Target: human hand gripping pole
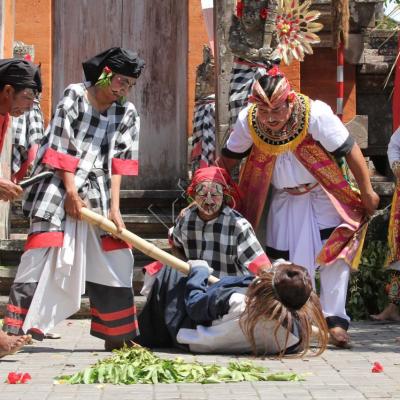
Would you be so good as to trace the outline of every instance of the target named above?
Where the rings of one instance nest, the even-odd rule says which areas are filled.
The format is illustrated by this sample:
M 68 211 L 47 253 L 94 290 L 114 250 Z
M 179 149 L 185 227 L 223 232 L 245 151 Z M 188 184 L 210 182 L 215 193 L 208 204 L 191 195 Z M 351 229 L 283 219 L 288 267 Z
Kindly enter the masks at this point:
M 190 272 L 190 265 L 174 256 L 160 249 L 159 248 L 126 229 L 119 231 L 113 222 L 99 214 L 92 211 L 87 208 L 82 208 L 80 211 L 82 219 L 92 225 L 98 226 L 103 230 L 124 241 L 132 245 L 141 252 L 158 261 L 173 268 L 186 275 Z M 211 275 L 209 277 L 209 283 L 215 283 L 219 281 L 219 279 Z

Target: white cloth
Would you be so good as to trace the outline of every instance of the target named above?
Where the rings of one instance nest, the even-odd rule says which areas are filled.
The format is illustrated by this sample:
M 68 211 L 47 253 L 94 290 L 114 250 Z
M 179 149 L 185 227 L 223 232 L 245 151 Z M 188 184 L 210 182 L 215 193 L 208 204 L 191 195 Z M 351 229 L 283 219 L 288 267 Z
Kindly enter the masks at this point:
M 221 353 L 238 354 L 249 353 L 253 350 L 248 340 L 245 336 L 239 324 L 240 316 L 245 308 L 246 295 L 235 293 L 231 297 L 229 303 L 230 306 L 228 314 L 217 320 L 213 321 L 211 326 L 198 325 L 195 329 L 189 329 L 183 328 L 179 330 L 177 337 L 178 343 L 189 345 L 190 351 L 201 353 Z M 277 354 L 280 350 L 276 343 L 274 332 L 277 321 L 265 321 L 257 324 L 255 331 L 255 336 L 257 352 L 268 354 Z M 277 332 L 277 339 L 279 346 L 284 346 L 287 330 L 280 325 Z M 291 347 L 299 342 L 299 338 L 290 332 L 289 334 L 287 347 Z
M 267 218 L 266 239 L 266 245 L 278 250 L 289 251 L 291 262 L 308 268 L 310 274 L 312 277 L 317 266 L 316 261 L 316 256 L 321 250 L 323 245 L 320 234 L 320 230 L 338 226 L 342 220 L 325 192 L 319 184 L 309 192 L 299 195 L 292 195 L 287 192 L 282 190 L 272 189 L 273 191 Z
M 25 333 L 31 328 L 36 328 L 45 333 L 52 329 L 55 325 L 79 310 L 81 301 L 81 296 L 85 291 L 85 281 L 116 287 L 131 287 L 133 272 L 133 255 L 129 249 L 125 249 L 105 252 L 101 249 L 100 230 L 89 225 L 83 221 L 77 221 L 67 216 L 65 228 L 63 247 L 40 248 L 26 251 L 22 256 L 14 283 L 31 283 L 38 282 L 38 284 L 22 328 Z
M 400 126 L 392 135 L 390 141 L 388 145 L 388 150 L 387 152 L 390 166 L 392 166 L 393 162 L 396 161 L 400 161 Z
M 320 281 L 321 285 L 320 298 L 321 306 L 325 317 L 335 316 L 340 317 L 348 321 L 350 321 L 345 309 L 346 303 L 347 290 L 350 274 L 350 266 L 341 259 L 340 259 L 331 265 L 327 266 L 321 266 L 320 271 Z

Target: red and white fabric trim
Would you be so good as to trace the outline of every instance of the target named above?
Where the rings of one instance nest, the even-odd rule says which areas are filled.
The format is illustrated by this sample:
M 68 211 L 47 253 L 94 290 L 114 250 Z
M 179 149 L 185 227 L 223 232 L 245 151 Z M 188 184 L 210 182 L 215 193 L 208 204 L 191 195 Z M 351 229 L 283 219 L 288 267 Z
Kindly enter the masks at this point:
M 45 153 L 42 160 L 42 164 L 47 164 L 57 169 L 64 170 L 70 172 L 75 172 L 79 163 L 80 159 L 68 154 L 61 153 L 51 148 L 48 148 Z
M 138 160 L 126 160 L 114 158 L 112 160 L 112 174 L 119 175 L 132 176 L 136 176 L 138 175 L 138 171 L 139 165 Z
M 25 244 L 24 249 L 25 251 L 31 249 L 39 248 L 58 247 L 62 247 L 64 240 L 64 232 L 40 232 L 42 233 L 37 233 L 29 235 Z

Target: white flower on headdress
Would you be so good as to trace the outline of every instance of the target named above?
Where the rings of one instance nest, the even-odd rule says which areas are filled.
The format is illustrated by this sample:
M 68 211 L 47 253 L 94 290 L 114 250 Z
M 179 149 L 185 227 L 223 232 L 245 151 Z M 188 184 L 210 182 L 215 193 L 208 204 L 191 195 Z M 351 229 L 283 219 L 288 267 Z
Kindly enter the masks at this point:
M 320 38 L 314 33 L 321 30 L 324 26 L 320 23 L 314 22 L 321 14 L 317 11 L 308 11 L 311 4 L 311 0 L 306 0 L 300 5 L 298 0 L 280 0 L 280 6 L 277 13 L 276 22 L 276 28 L 278 39 L 278 45 L 275 54 L 285 62 L 288 66 L 293 59 L 303 61 L 305 54 L 313 54 L 311 44 L 320 43 Z

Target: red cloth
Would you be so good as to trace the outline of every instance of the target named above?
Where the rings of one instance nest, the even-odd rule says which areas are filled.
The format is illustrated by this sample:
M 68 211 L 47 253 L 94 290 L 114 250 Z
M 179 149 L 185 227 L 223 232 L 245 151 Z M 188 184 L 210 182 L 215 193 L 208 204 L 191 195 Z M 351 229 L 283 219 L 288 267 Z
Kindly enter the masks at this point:
M 138 160 L 126 160 L 114 158 L 112 160 L 112 174 L 128 176 L 128 175 L 133 176 L 137 176 L 138 174 L 138 169 L 139 167 Z
M 42 160 L 42 164 L 47 164 L 57 169 L 58 169 L 70 172 L 75 172 L 78 166 L 79 162 L 79 158 L 66 154 L 57 151 L 51 148 L 48 148 L 45 153 Z
M 188 196 L 194 197 L 195 193 L 195 188 L 199 183 L 207 181 L 212 181 L 218 183 L 222 185 L 224 189 L 224 193 L 228 198 L 226 202 L 229 206 L 236 209 L 240 208 L 241 201 L 241 197 L 239 189 L 237 185 L 232 179 L 229 174 L 225 169 L 219 167 L 211 166 L 210 167 L 202 168 L 197 169 L 193 177 L 192 181 L 187 190 Z
M 395 132 L 400 125 L 400 57 L 397 61 L 395 69 L 395 74 L 394 89 L 392 103 L 393 125 L 393 132 Z M 400 52 L 400 31 L 398 34 L 398 49 Z
M 3 147 L 5 136 L 7 132 L 8 125 L 9 119 L 9 114 L 7 113 L 4 115 L 0 115 L 0 154 L 1 152 Z

